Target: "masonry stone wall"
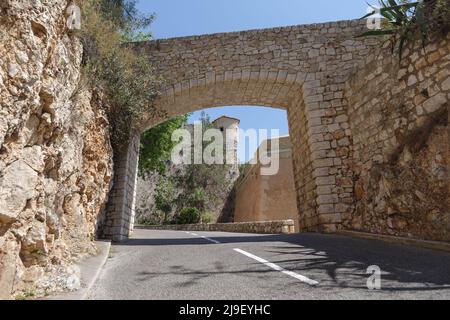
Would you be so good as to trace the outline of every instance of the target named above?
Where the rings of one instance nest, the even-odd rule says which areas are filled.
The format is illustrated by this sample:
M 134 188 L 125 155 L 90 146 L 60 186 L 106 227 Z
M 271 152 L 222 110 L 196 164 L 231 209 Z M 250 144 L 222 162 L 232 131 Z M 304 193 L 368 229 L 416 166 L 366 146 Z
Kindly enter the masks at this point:
M 115 148 L 114 157 L 114 177 L 111 191 L 110 189 L 108 204 L 103 214 L 102 221 L 99 225 L 99 230 L 98 234 L 103 237 L 117 241 L 122 241 L 128 238 L 134 227 L 137 186 L 137 174 L 139 157 L 140 135 L 133 131 L 130 135 L 129 141 Z
M 367 28 L 365 21 L 357 20 L 259 30 L 161 40 L 136 44 L 135 49 L 155 64 L 156 70 L 166 81 L 160 97 L 155 104 L 156 111 L 143 117 L 139 125 L 143 131 L 171 117 L 207 107 L 234 105 L 246 105 L 267 106 L 287 109 L 290 129 L 293 144 L 295 181 L 300 226 L 300 230 L 331 232 L 339 228 L 343 215 L 349 212 L 348 204 L 353 202 L 353 185 L 351 164 L 342 148 L 349 147 L 351 142 L 346 101 L 343 95 L 345 82 L 353 70 L 359 66 L 371 50 L 379 45 L 379 39 L 354 38 Z
M 250 165 L 243 171 L 235 186 L 235 191 L 234 222 L 268 221 L 277 220 L 289 219 L 294 221 L 296 231 L 298 231 L 298 220 L 299 218 L 294 180 L 292 161 L 292 148 L 289 136 L 275 138 L 279 140 L 279 149 L 271 151 L 272 156 L 279 156 L 279 171 L 274 175 L 261 175 L 261 164 L 256 164 Z
M 145 130 L 171 117 L 207 107 L 234 105 L 254 105 L 287 109 L 293 154 L 293 166 L 300 231 L 334 232 L 340 229 L 353 229 L 438 239 L 447 239 L 448 207 L 446 176 L 447 166 L 444 106 L 448 101 L 448 40 L 433 43 L 427 47 L 427 57 L 417 48 L 409 48 L 400 67 L 388 48 L 381 49 L 384 40 L 378 37 L 355 38 L 367 28 L 365 21 L 357 20 L 161 40 L 136 44 L 135 48 L 155 65 L 156 70 L 166 81 L 155 104 L 155 112 L 144 116 L 138 125 Z M 418 173 L 407 168 L 419 161 L 418 167 L 424 170 L 421 182 L 410 177 L 407 185 L 398 175 L 413 176 Z M 414 134 L 430 140 L 423 142 L 411 161 L 411 144 Z M 434 185 L 430 190 L 401 189 L 409 184 Z M 379 165 L 391 166 L 391 171 L 380 174 Z M 415 214 L 408 213 L 413 206 Z
M 432 39 L 424 49 L 421 43 L 408 47 L 400 62 L 398 55 L 392 55 L 389 48 L 373 51 L 368 55 L 364 67 L 359 69 L 347 84 L 345 94 L 348 103 L 349 122 L 353 137 L 353 147 L 342 151 L 354 158 L 355 200 L 348 215 L 343 216 L 343 228 L 352 230 L 433 240 L 450 241 L 450 179 L 449 175 L 450 163 L 450 134 L 448 121 L 450 94 L 450 35 L 445 39 Z
M 177 225 L 149 226 L 138 226 L 138 228 L 153 230 L 172 230 L 195 231 L 204 231 L 225 232 L 246 233 L 269 234 L 290 234 L 295 232 L 295 225 L 293 220 L 277 220 L 275 221 L 243 222 L 227 223 L 201 224 Z
M 365 20 L 336 22 L 153 41 L 136 44 L 134 48 L 153 62 L 157 73 L 166 80 L 162 93 L 155 103 L 155 112 L 144 115 L 136 125 L 142 132 L 171 117 L 208 107 L 232 105 L 253 105 L 287 109 L 292 142 L 294 179 L 301 231 L 331 232 L 341 228 L 450 241 L 448 184 L 449 152 L 448 138 L 449 64 L 449 39 L 431 42 L 424 53 L 420 47 L 409 48 L 401 64 L 387 52 L 378 52 L 379 38 L 354 38 L 365 29 Z M 71 266 L 74 262 L 96 251 L 92 241 L 99 225 L 101 234 L 119 241 L 127 238 L 133 228 L 136 175 L 140 132 L 132 132 L 129 143 L 115 150 L 114 177 L 106 215 L 99 215 L 105 204 L 112 174 L 112 151 L 109 141 L 109 124 L 100 93 L 79 89 L 82 45 L 66 26 L 66 9 L 71 2 L 62 0 L 21 1 L 1 0 L 0 8 L 0 299 L 37 289 L 36 295 L 62 289 L 75 289 L 80 286 L 79 272 Z M 271 225 L 246 227 L 255 232 L 273 230 Z

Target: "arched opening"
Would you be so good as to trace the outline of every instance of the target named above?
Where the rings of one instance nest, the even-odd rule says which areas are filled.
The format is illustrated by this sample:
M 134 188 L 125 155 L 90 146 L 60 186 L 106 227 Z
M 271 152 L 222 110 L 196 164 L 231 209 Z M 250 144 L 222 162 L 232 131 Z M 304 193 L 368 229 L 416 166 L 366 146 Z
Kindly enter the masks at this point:
M 109 203 L 110 209 L 115 214 L 109 214 L 110 220 L 106 223 L 113 227 L 107 228 L 106 235 L 118 241 L 125 239 L 134 225 L 136 197 L 137 168 L 138 160 L 139 134 L 173 117 L 201 110 L 207 107 L 220 107 L 233 105 L 242 106 L 259 106 L 275 108 L 285 110 L 291 133 L 289 141 L 289 151 L 283 155 L 286 159 L 282 160 L 283 169 L 289 163 L 287 170 L 282 175 L 292 180 L 292 187 L 282 190 L 283 184 L 267 177 L 261 177 L 260 181 L 251 183 L 248 179 L 240 183 L 240 188 L 258 188 L 258 207 L 250 204 L 238 195 L 237 201 L 238 211 L 235 220 L 240 222 L 252 220 L 256 221 L 294 218 L 298 230 L 306 230 L 300 226 L 312 225 L 310 221 L 304 220 L 309 216 L 313 216 L 314 207 L 309 207 L 308 201 L 314 201 L 314 193 L 306 194 L 307 181 L 311 180 L 309 149 L 307 135 L 307 119 L 303 111 L 303 86 L 300 75 L 289 75 L 286 71 L 275 72 L 234 73 L 231 77 L 209 74 L 188 86 L 178 85 L 170 86 L 157 101 L 157 109 L 162 110 L 157 117 L 147 117 L 140 124 L 142 130 L 135 134 L 127 150 L 124 150 L 122 160 L 116 164 L 116 175 L 120 175 L 113 191 L 113 204 Z M 272 199 L 265 198 L 264 193 L 276 194 L 269 191 L 278 188 L 278 193 L 288 199 L 295 198 L 294 205 L 291 200 L 283 203 L 290 203 L 288 213 L 284 214 L 285 207 L 281 206 L 277 212 L 274 208 L 283 201 L 280 197 Z M 249 207 L 253 207 L 251 212 L 246 212 Z
M 207 121 L 224 136 L 223 147 L 231 146 L 232 158 L 237 160 L 235 165 L 227 165 L 225 158 L 223 163 L 210 166 L 204 163 L 196 166 L 195 185 L 192 181 L 192 169 L 187 165 L 175 165 L 168 159 L 164 172 L 142 172 L 142 168 L 148 161 L 149 153 L 141 150 L 140 161 L 141 172 L 138 178 L 136 204 L 136 224 L 150 225 L 176 223 L 176 219 L 184 207 L 195 206 L 207 217 L 207 222 L 256 222 L 286 220 L 294 220 L 298 232 L 298 214 L 292 162 L 292 147 L 290 142 L 287 115 L 286 110 L 277 108 L 241 106 L 224 107 L 203 109 L 192 114 L 183 126 L 189 128 L 189 132 L 193 132 L 194 123 Z M 273 172 L 265 173 L 261 170 L 261 162 L 258 158 L 267 142 L 272 157 L 278 157 L 273 163 Z M 153 142 L 148 137 L 154 137 L 154 130 L 152 134 L 143 134 L 140 145 L 147 151 L 147 145 Z M 192 198 L 197 196 L 199 189 L 202 196 L 201 203 L 193 203 Z M 165 206 L 169 206 L 169 212 L 163 213 Z M 199 172 L 205 176 L 199 180 Z M 158 146 L 161 141 L 154 141 Z M 161 200 L 168 203 L 161 205 Z M 227 136 L 231 141 L 225 141 Z
M 353 199 L 352 135 L 348 122 L 347 108 L 348 102 L 344 94 L 346 81 L 356 66 L 364 60 L 371 46 L 376 47 L 377 43 L 355 38 L 366 25 L 360 21 L 344 21 L 337 23 L 331 23 L 169 39 L 138 43 L 134 48 L 153 63 L 156 73 L 165 80 L 162 92 L 155 103 L 156 112 L 142 115 L 135 125 L 138 129 L 131 138 L 127 148 L 120 150 L 116 160 L 115 181 L 108 206 L 104 235 L 117 240 L 126 239 L 133 224 L 137 158 L 140 133 L 173 117 L 206 108 L 233 105 L 264 106 L 287 110 L 292 148 L 293 167 L 300 231 L 334 232 L 338 230 L 343 216 L 351 215 Z
M 322 131 L 327 131 L 329 126 L 322 118 L 327 115 L 325 110 L 320 110 L 311 98 L 304 99 L 305 90 L 314 90 L 309 82 L 304 83 L 302 74 L 290 75 L 282 71 L 248 73 L 250 76 L 234 73 L 234 77 L 223 77 L 214 73 L 207 74 L 191 86 L 192 82 L 176 84 L 168 87 L 156 102 L 157 115 L 143 117 L 139 125 L 142 129 L 134 134 L 127 149 L 116 164 L 116 183 L 112 193 L 113 202 L 109 204 L 105 235 L 119 241 L 127 238 L 134 225 L 139 141 L 139 134 L 173 117 L 200 110 L 206 107 L 217 107 L 235 105 L 264 106 L 286 110 L 290 132 L 290 142 L 292 150 L 292 162 L 298 217 L 296 221 L 298 231 L 335 231 L 341 215 L 335 213 L 335 205 L 339 200 L 336 190 L 336 172 L 335 165 L 341 165 L 332 146 L 332 141 L 326 141 Z M 338 123 L 334 131 L 343 131 Z M 329 114 L 329 119 L 334 119 L 336 114 Z M 327 139 L 334 139 L 332 135 Z M 320 203 L 316 202 L 320 196 Z

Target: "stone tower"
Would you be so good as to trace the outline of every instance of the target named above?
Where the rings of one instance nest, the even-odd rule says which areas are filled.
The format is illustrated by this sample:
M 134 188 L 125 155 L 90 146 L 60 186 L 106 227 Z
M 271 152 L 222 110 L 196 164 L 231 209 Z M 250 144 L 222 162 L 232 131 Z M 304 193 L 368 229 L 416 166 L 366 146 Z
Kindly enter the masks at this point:
M 226 154 L 230 154 L 230 158 L 226 164 L 239 165 L 238 153 L 239 133 L 239 128 L 240 120 L 238 119 L 226 116 L 221 116 L 212 122 L 213 126 L 221 131 L 223 135 L 224 141 L 226 144 Z

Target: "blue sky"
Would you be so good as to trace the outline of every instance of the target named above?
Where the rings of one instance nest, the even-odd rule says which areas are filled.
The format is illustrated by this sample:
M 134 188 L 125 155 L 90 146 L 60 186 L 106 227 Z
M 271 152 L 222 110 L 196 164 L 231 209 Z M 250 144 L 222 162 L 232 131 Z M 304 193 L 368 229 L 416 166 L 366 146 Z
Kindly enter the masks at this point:
M 174 37 L 246 30 L 322 22 L 342 20 L 359 18 L 365 14 L 368 5 L 365 0 L 272 0 L 138 0 L 138 8 L 145 13 L 156 13 L 156 19 L 151 28 L 154 38 L 170 38 Z M 286 111 L 268 108 L 242 106 L 238 107 L 215 108 L 206 110 L 212 119 L 225 115 L 241 119 L 241 128 L 245 130 L 250 128 L 259 129 L 279 129 L 281 135 L 288 134 L 288 129 Z M 248 161 L 255 150 L 245 150 L 241 144 L 239 150 L 239 158 L 243 161 Z M 195 112 L 189 121 L 194 121 L 200 117 L 200 112 Z M 373 4 L 377 1 L 368 1 Z

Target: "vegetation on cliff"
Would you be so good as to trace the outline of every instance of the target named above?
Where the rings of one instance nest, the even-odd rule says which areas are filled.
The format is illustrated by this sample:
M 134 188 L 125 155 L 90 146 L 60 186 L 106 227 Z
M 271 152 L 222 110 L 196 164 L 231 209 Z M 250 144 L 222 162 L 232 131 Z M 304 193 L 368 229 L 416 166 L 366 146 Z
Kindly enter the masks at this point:
M 136 8 L 135 1 L 127 0 L 85 0 L 82 6 L 82 29 L 78 32 L 84 48 L 83 63 L 84 82 L 92 86 L 99 87 L 106 93 L 107 100 L 111 107 L 110 116 L 113 129 L 112 143 L 116 145 L 126 140 L 134 121 L 144 114 L 150 114 L 154 111 L 153 102 L 157 95 L 161 80 L 155 75 L 153 67 L 144 57 L 140 56 L 126 44 L 131 42 L 151 39 L 151 34 L 143 32 L 153 21 L 153 15 L 147 16 L 141 15 Z
M 170 163 L 171 152 L 175 144 L 171 139 L 171 132 L 186 123 L 187 115 L 169 121 L 144 133 L 141 139 L 140 162 L 140 176 L 147 180 L 152 175 L 157 175 L 157 185 L 153 194 L 149 197 L 148 202 L 154 202 L 153 210 L 149 212 L 142 212 L 138 207 L 137 214 L 137 221 L 141 224 L 158 224 L 179 223 L 188 219 L 191 223 L 202 222 L 207 223 L 217 220 L 218 215 L 221 214 L 237 173 L 237 168 L 226 164 L 195 164 L 176 166 Z M 208 115 L 204 113 L 201 118 L 203 133 L 213 127 Z M 188 215 L 193 211 L 198 212 L 198 219 L 181 218 L 181 215 Z M 204 149 L 210 142 L 203 142 Z
M 156 172 L 162 175 L 166 172 L 167 166 L 167 161 L 170 161 L 171 152 L 176 144 L 172 139 L 172 135 L 174 131 L 182 127 L 187 121 L 188 115 L 175 117 L 145 132 L 141 136 L 141 140 L 139 164 L 139 174 L 142 176 Z

